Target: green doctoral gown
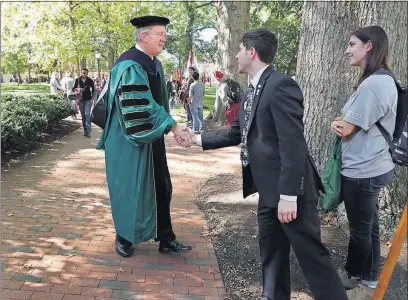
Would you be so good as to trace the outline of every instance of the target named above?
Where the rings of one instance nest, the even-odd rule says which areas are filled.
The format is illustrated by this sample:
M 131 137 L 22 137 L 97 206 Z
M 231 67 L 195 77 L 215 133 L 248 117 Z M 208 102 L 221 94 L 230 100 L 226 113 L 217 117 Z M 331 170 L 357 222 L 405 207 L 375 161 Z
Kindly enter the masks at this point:
M 105 149 L 106 172 L 113 218 L 116 231 L 120 236 L 133 243 L 141 243 L 157 237 L 157 207 L 153 164 L 152 143 L 161 138 L 176 124 L 175 120 L 171 117 L 166 108 L 156 103 L 151 93 L 147 74 L 141 65 L 133 60 L 124 60 L 115 65 L 111 70 L 108 90 L 105 96 L 107 100 L 107 121 L 96 149 Z M 164 78 L 162 67 L 159 62 L 158 66 L 159 74 Z M 164 80 L 162 89 L 166 89 Z

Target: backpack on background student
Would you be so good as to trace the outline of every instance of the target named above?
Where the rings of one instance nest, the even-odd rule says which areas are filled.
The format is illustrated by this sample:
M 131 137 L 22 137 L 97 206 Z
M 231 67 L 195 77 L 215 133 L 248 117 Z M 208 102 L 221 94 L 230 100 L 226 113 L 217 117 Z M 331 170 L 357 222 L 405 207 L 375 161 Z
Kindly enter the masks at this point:
M 384 69 L 380 69 L 373 74 L 380 75 L 387 75 L 391 76 L 394 80 L 397 88 L 398 94 L 397 106 L 396 113 L 396 120 L 394 133 L 391 138 L 379 122 L 376 123 L 376 125 L 385 139 L 389 145 L 391 155 L 395 164 L 408 167 L 408 89 L 401 84 L 393 75 Z

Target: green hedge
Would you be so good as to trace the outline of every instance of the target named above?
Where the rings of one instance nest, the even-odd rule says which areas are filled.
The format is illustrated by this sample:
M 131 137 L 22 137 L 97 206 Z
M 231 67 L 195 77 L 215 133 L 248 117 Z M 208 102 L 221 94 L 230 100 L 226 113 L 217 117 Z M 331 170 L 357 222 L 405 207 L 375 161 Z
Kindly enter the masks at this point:
M 70 115 L 70 103 L 60 97 L 45 95 L 24 95 L 2 94 L 1 99 L 1 151 L 23 151 L 28 148 L 32 141 L 46 131 L 54 126 L 63 119 Z

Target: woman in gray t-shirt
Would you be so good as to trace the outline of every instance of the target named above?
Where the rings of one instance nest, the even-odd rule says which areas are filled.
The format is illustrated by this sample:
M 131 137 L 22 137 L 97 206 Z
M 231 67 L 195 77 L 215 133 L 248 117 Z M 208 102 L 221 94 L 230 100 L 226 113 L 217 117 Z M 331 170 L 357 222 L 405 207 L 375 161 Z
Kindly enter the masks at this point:
M 378 26 L 370 26 L 358 30 L 352 33 L 345 53 L 348 57 L 350 65 L 360 68 L 360 75 L 357 88 L 345 105 L 342 111 L 342 116 L 335 119 L 331 126 L 331 131 L 342 139 L 341 196 L 345 203 L 350 229 L 350 237 L 347 260 L 345 267 L 347 274 L 342 277 L 346 289 L 352 289 L 360 282 L 373 291 L 376 287 L 379 275 L 380 261 L 380 251 L 378 205 L 378 198 L 380 190 L 387 184 L 392 177 L 394 166 L 389 150 L 388 144 L 377 127 L 376 122 L 380 123 L 391 137 L 395 127 L 397 98 L 397 89 L 392 76 L 376 74 L 378 70 L 383 69 L 391 73 L 388 63 L 388 37 L 382 28 Z

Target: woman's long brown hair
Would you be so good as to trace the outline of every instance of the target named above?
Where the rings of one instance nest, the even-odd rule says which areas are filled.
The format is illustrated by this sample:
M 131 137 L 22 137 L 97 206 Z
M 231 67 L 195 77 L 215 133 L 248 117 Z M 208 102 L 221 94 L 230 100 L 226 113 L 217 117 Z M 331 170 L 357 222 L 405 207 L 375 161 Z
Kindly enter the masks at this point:
M 367 54 L 365 66 L 364 71 L 360 75 L 357 86 L 359 86 L 362 82 L 364 80 L 371 75 L 376 71 L 382 68 L 386 70 L 392 74 L 391 68 L 389 66 L 389 47 L 387 34 L 385 32 L 380 26 L 370 26 L 368 27 L 361 28 L 353 32 L 351 35 L 355 36 L 363 42 L 364 44 L 371 41 L 372 47 L 371 51 Z

